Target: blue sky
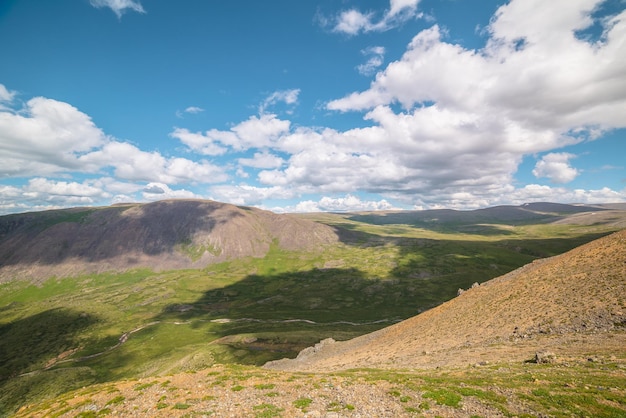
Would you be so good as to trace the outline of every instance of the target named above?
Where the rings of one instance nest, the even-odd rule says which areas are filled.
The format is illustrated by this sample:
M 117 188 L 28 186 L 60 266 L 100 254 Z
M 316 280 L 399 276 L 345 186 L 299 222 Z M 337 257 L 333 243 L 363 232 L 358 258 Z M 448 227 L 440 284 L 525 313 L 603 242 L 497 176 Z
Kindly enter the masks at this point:
M 222 1 L 188 0 L 4 0 L 0 6 L 0 214 L 83 205 L 94 206 L 175 198 L 203 198 L 285 212 L 447 208 L 464 209 L 539 201 L 571 203 L 626 202 L 626 3 L 622 0 L 419 0 L 361 1 L 341 0 Z

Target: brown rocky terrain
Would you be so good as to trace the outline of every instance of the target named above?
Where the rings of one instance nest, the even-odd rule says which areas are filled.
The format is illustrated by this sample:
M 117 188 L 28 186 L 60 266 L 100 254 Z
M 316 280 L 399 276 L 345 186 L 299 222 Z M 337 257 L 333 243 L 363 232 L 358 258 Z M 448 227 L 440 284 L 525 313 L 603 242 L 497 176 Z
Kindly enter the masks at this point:
M 295 360 L 286 359 L 268 363 L 266 368 L 294 371 L 332 371 L 362 367 L 389 368 L 427 368 L 509 361 L 522 361 L 530 358 L 538 351 L 548 350 L 561 357 L 579 356 L 588 353 L 619 353 L 626 344 L 626 229 L 557 256 L 537 261 L 505 275 L 462 292 L 454 299 L 408 320 L 346 342 L 322 341 L 314 347 L 303 350 Z
M 147 267 L 157 270 L 188 268 L 202 268 L 212 263 L 248 256 L 263 257 L 274 243 L 286 250 L 310 250 L 338 240 L 337 235 L 331 227 L 289 215 L 276 214 L 258 209 L 202 200 L 171 200 L 144 204 L 133 204 L 99 208 L 81 208 L 12 215 L 0 217 L 0 282 L 18 278 L 34 280 L 55 276 L 63 277 L 92 272 L 117 271 Z

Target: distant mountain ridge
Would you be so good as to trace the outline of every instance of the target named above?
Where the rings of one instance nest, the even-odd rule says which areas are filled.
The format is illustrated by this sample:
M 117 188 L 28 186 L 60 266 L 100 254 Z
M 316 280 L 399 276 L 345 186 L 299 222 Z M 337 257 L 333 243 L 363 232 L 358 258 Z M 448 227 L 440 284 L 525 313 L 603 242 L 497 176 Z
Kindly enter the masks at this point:
M 80 208 L 0 216 L 0 282 L 17 278 L 35 280 L 55 276 L 69 276 L 91 272 L 120 271 L 136 268 L 151 268 L 157 270 L 205 267 L 209 264 L 247 256 L 262 258 L 274 244 L 286 250 L 307 250 L 338 241 L 336 233 L 331 227 L 289 215 L 278 214 L 254 208 L 242 207 L 206 200 L 170 200 L 144 204 L 119 205 L 100 208 Z
M 300 353 L 297 359 L 276 361 L 266 364 L 268 368 L 293 371 L 334 371 L 361 367 L 390 368 L 465 366 L 469 364 L 531 359 L 534 352 L 548 348 L 560 356 L 583 355 L 588 352 L 617 351 L 626 346 L 626 230 L 622 230 L 557 256 L 540 260 L 463 292 L 458 297 L 421 314 L 389 327 L 343 342 L 325 341 Z
M 108 207 L 84 207 L 0 216 L 0 282 L 21 279 L 37 281 L 55 276 L 60 277 L 73 276 L 85 273 L 116 272 L 139 268 L 159 270 L 204 268 L 210 264 L 245 257 L 263 257 L 273 244 L 285 250 L 308 250 L 323 247 L 349 238 L 351 231 L 340 229 L 293 214 L 279 214 L 255 208 L 232 205 L 208 200 L 182 199 L 140 204 L 121 204 Z M 607 205 L 571 205 L 540 202 L 514 206 L 502 206 L 466 211 L 444 209 L 436 210 L 364 212 L 345 214 L 352 220 L 374 224 L 402 224 L 431 228 L 450 225 L 462 232 L 474 233 L 477 225 L 495 223 L 522 223 L 527 222 L 568 223 L 574 218 L 576 224 L 610 224 L 618 228 L 626 227 L 621 204 Z

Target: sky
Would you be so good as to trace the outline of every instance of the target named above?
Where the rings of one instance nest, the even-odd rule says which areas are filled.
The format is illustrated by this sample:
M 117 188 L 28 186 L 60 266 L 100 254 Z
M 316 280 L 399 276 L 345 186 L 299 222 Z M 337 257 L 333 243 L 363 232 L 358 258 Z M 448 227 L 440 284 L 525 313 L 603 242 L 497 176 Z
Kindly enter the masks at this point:
M 267 0 L 54 0 L 1 0 L 0 5 L 0 214 L 79 206 L 102 206 L 127 202 L 147 202 L 175 198 L 201 198 L 283 212 L 344 211 L 451 208 L 468 209 L 541 201 L 590 204 L 626 201 L 626 0 Z

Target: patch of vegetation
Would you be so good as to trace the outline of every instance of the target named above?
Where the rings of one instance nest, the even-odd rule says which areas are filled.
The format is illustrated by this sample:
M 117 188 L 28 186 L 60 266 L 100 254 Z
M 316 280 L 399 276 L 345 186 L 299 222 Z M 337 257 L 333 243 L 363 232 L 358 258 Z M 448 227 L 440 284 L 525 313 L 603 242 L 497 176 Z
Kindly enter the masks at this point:
M 268 418 L 280 416 L 284 409 L 276 406 L 272 404 L 263 403 L 252 408 L 255 412 L 255 418 Z
M 51 211 L 44 214 L 39 219 L 40 224 L 43 229 L 49 228 L 57 224 L 66 222 L 73 223 L 84 223 L 88 217 L 98 209 L 88 209 L 84 210 L 80 209 L 65 209 L 67 210 Z
M 136 385 L 134 388 L 134 390 L 139 391 L 149 388 L 155 385 L 158 382 L 148 382 L 150 383 L 145 383 Z
M 196 261 L 200 259 L 205 253 L 208 253 L 215 256 L 219 256 L 222 252 L 220 248 L 213 245 L 209 243 L 202 245 L 193 244 L 190 240 L 188 240 L 176 246 L 178 250 L 189 257 L 192 261 Z
M 107 402 L 105 405 L 115 405 L 120 404 L 124 402 L 126 398 L 124 396 L 118 395 Z
M 298 398 L 297 400 L 293 401 L 293 405 L 297 408 L 303 410 L 301 411 L 306 412 L 306 408 L 313 402 L 313 400 L 309 398 Z
M 254 385 L 254 388 L 257 389 L 261 390 L 272 389 L 275 387 L 275 384 L 271 383 L 266 383 L 262 384 L 258 384 Z
M 439 388 L 426 391 L 422 396 L 426 398 L 434 400 L 437 404 L 442 405 L 458 408 L 459 404 L 462 399 L 460 395 L 454 392 L 444 388 Z

